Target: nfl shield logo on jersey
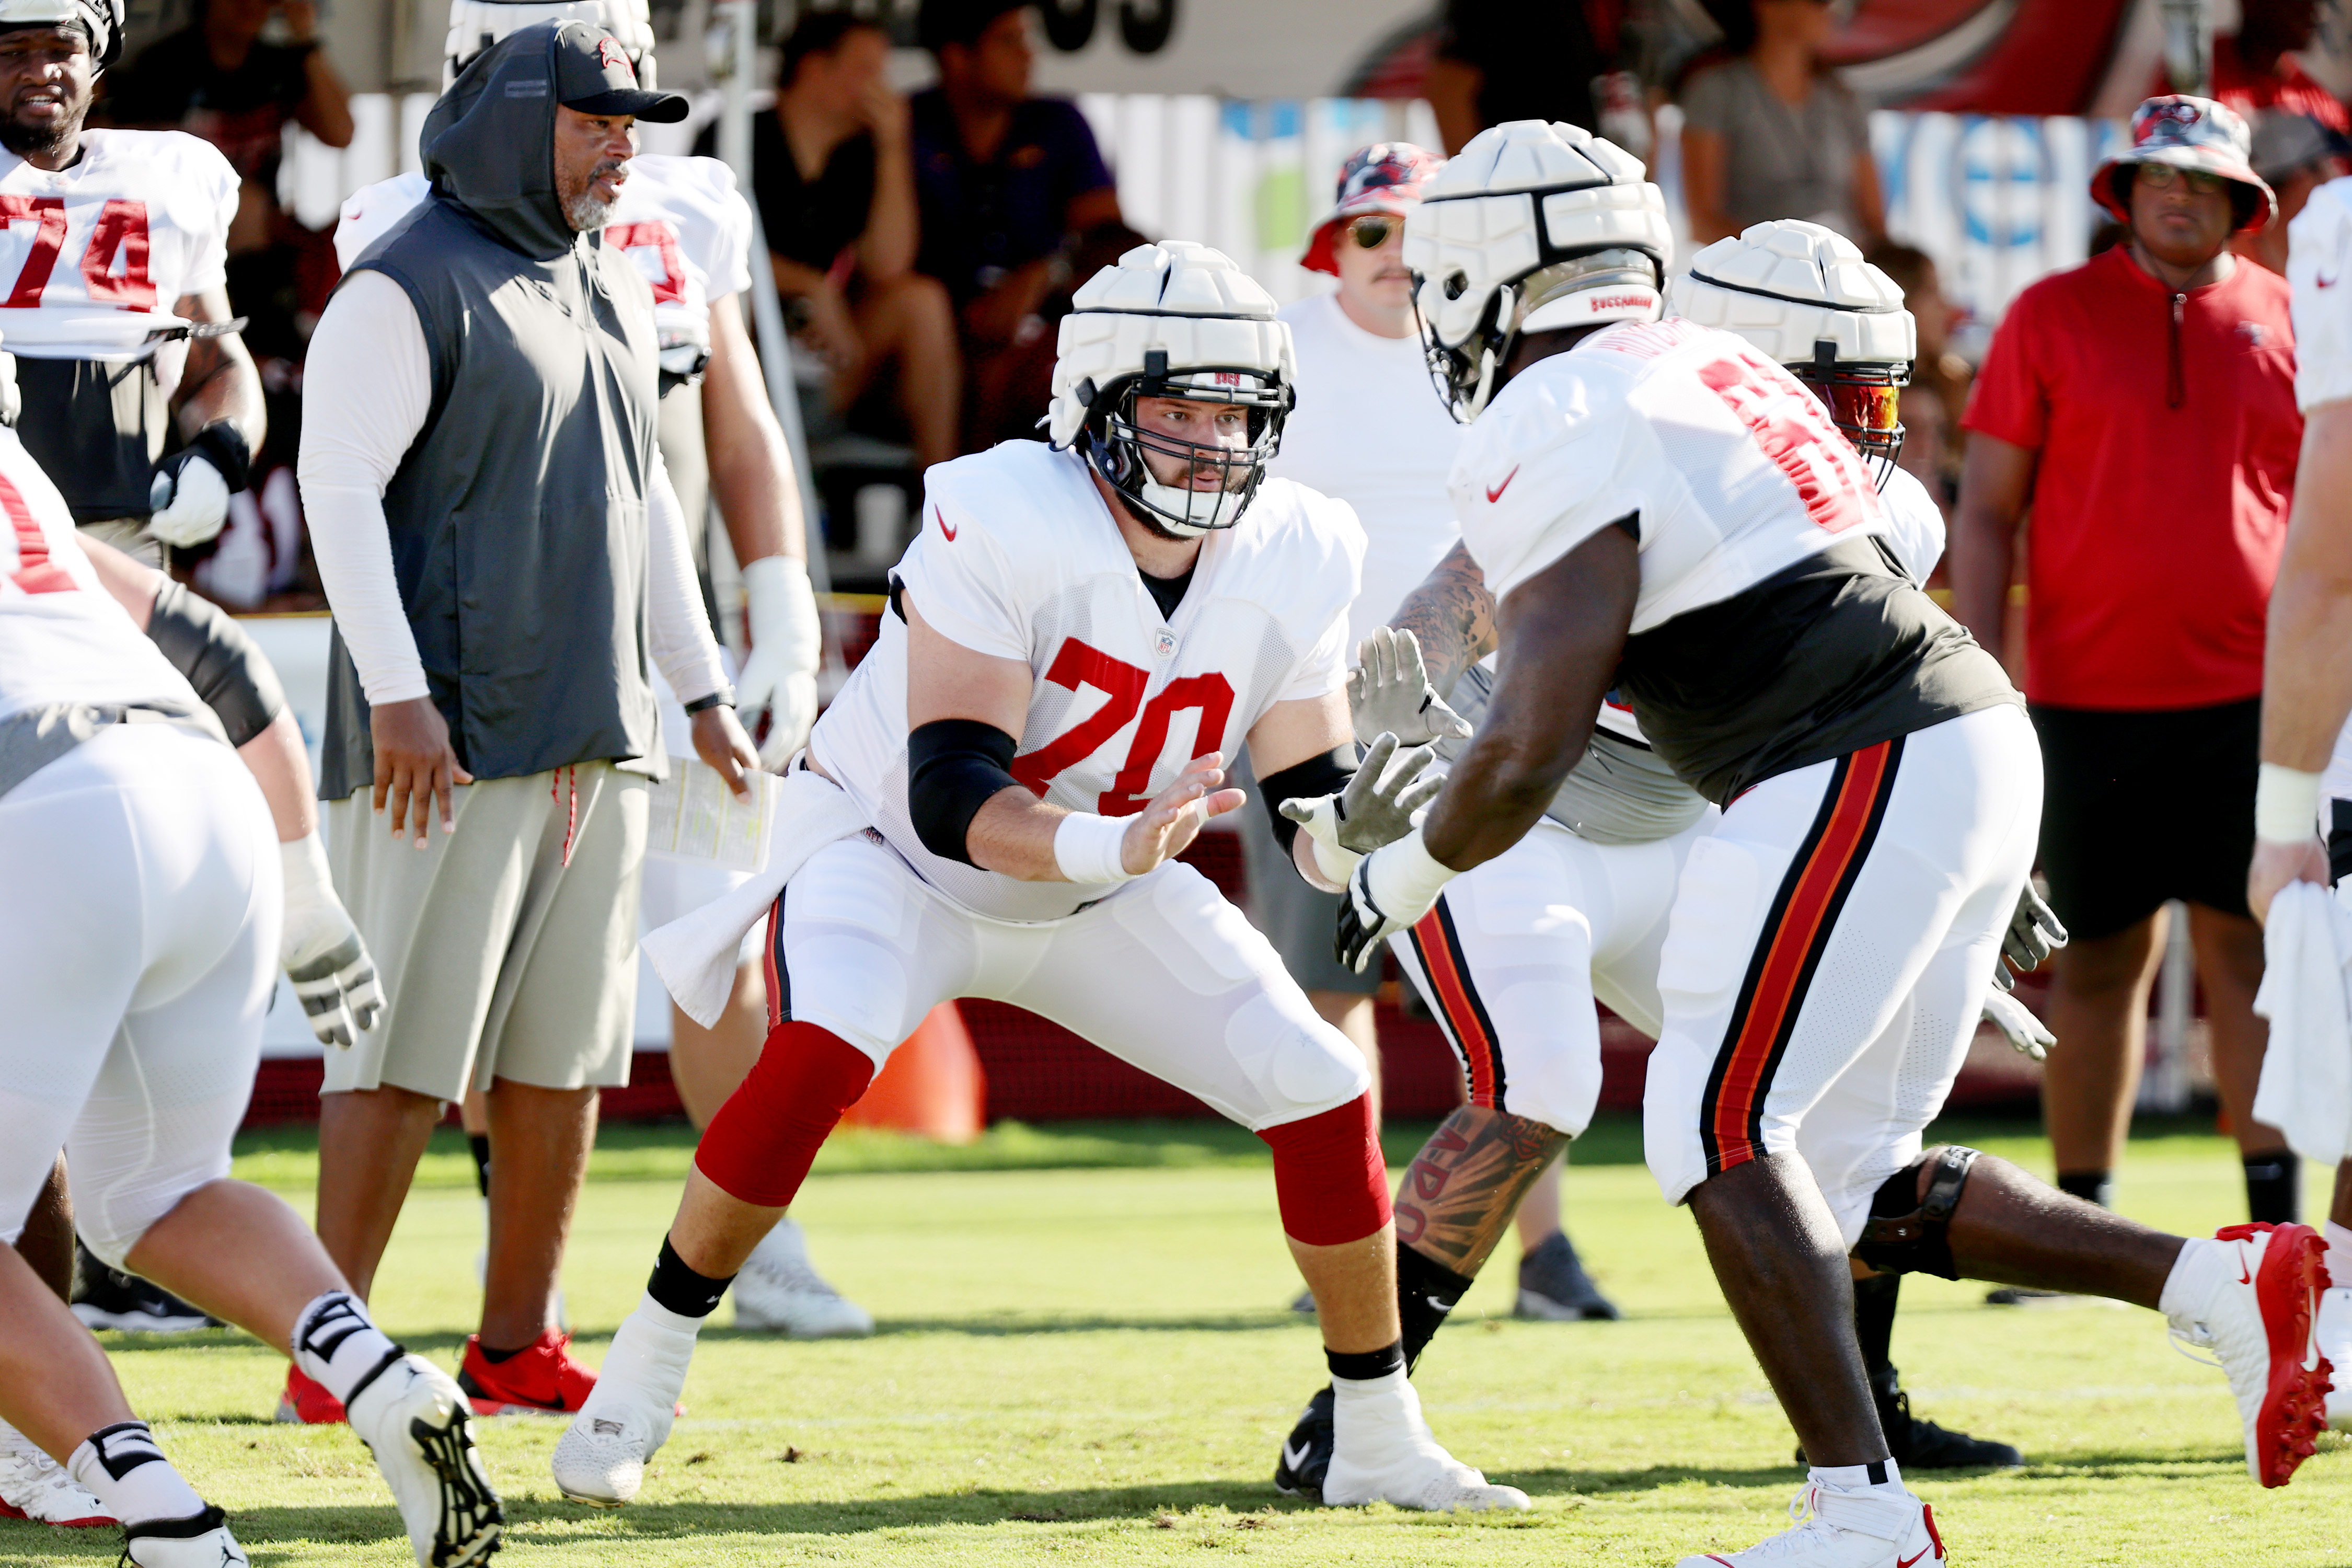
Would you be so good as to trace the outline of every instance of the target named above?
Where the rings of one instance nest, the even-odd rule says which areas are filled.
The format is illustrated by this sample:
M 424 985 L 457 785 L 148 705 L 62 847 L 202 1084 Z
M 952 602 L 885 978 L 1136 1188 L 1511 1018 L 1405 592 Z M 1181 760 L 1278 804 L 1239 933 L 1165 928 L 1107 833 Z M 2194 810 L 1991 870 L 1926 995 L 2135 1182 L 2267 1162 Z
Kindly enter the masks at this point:
M 1156 657 L 1162 659 L 1171 657 L 1176 650 L 1177 643 L 1173 634 L 1162 628 L 1156 634 L 1154 652 Z

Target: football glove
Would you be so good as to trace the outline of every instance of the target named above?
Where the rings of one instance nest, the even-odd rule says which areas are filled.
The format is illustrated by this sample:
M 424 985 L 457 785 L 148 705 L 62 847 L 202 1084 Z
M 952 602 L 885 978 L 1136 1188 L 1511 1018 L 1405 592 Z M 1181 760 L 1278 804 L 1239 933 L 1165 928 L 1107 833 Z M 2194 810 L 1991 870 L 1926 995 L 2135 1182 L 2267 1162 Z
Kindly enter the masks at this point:
M 1410 631 L 1382 626 L 1373 630 L 1359 646 L 1359 667 L 1350 672 L 1348 686 L 1351 721 L 1359 742 L 1369 747 L 1379 734 L 1390 733 L 1405 745 L 1423 745 L 1439 740 L 1468 738 L 1473 728 L 1445 703 L 1429 682 L 1416 637 Z
M 766 705 L 770 711 L 769 734 L 760 749 L 761 764 L 771 772 L 779 772 L 803 743 L 817 714 L 816 672 L 821 656 L 821 620 L 804 563 L 797 558 L 779 554 L 758 559 L 742 567 L 751 645 L 735 691 L 740 712 L 749 715 Z
M 230 495 L 246 488 L 251 458 L 244 436 L 233 423 L 222 419 L 205 426 L 191 443 L 157 464 L 151 482 L 149 531 L 164 544 L 185 549 L 215 538 L 225 524 Z
M 358 1031 L 373 1028 L 385 1005 L 372 957 L 336 892 L 316 831 L 299 840 L 281 844 L 286 914 L 281 941 L 281 962 L 320 1045 L 350 1048 Z
M 1334 956 L 1358 974 L 1366 973 L 1383 941 L 1412 926 L 1432 909 L 1445 884 L 1458 873 L 1428 854 L 1418 828 L 1400 839 L 1363 858 L 1348 882 L 1339 912 Z
M 2048 904 L 2040 897 L 2030 879 L 2024 887 L 2002 942 L 2002 953 L 2021 973 L 2036 968 L 2055 949 L 2068 944 L 2068 933 Z M 2009 984 L 2002 984 L 2003 991 L 2011 988 Z M 1998 963 L 1995 973 L 2001 974 Z
M 1283 801 L 1279 810 L 1313 837 L 1317 864 L 1330 883 L 1344 888 L 1361 858 L 1411 833 L 1412 814 L 1430 803 L 1443 788 L 1443 779 L 1422 777 L 1434 755 L 1425 745 L 1399 753 L 1397 737 L 1385 732 L 1376 737 L 1349 782 L 1338 794 Z
M 2000 989 L 1990 990 L 1984 997 L 1981 1016 L 1997 1026 L 2015 1050 L 2037 1062 L 2045 1060 L 2048 1049 L 2058 1042 L 2053 1033 L 2021 1001 Z

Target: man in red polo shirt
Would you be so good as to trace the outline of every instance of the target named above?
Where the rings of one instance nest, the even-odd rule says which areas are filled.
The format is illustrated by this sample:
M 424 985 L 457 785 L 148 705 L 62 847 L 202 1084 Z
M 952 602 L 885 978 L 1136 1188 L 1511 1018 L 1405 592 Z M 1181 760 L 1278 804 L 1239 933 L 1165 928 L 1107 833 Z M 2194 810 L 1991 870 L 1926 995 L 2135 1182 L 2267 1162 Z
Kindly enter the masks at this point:
M 2133 145 L 2095 172 L 2092 195 L 2128 227 L 2126 243 L 2021 293 L 1998 331 L 1963 422 L 1971 434 L 1950 552 L 1955 612 L 1985 647 L 2001 648 L 2016 528 L 2030 507 L 2025 690 L 2042 742 L 2047 780 L 2040 852 L 2053 902 L 2074 940 L 2058 954 L 2050 1022 L 2061 1043 L 2045 1068 L 2043 1102 L 2062 1189 L 2103 1203 L 2126 1132 L 2144 1051 L 2147 995 L 2162 948 L 2164 901 L 2183 898 L 2209 1016 L 2219 1092 L 2242 1150 L 2252 1218 L 2280 1223 L 2295 1217 L 2297 1165 L 2278 1132 L 2251 1116 L 2267 1029 L 2251 1010 L 2264 959 L 2240 870 L 2250 853 L 2266 605 L 2284 542 L 2302 426 L 2294 398 L 2294 336 L 2285 279 L 2228 252 L 2230 235 L 2269 222 L 2275 197 L 2248 165 L 2250 133 L 2237 113 L 2210 100 L 2166 95 L 2135 111 Z

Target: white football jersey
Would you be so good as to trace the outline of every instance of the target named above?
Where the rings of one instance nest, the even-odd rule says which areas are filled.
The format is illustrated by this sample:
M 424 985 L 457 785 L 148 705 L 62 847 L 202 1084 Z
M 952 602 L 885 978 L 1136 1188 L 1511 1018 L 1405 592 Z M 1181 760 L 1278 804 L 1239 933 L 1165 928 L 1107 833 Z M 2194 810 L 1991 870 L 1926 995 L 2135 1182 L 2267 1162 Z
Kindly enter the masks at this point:
M 1347 612 L 1357 593 L 1364 545 L 1360 527 L 1348 506 L 1289 481 L 1266 479 L 1236 526 L 1206 536 L 1191 584 L 1171 617 L 1163 618 L 1082 458 L 1031 441 L 1014 441 L 928 469 L 921 531 L 893 574 L 928 626 L 963 647 L 1028 665 L 1035 680 L 1013 773 L 1048 802 L 1076 812 L 1130 816 L 1171 784 L 1191 759 L 1215 750 L 1234 758 L 1249 731 L 1274 704 L 1337 692 L 1346 681 Z M 898 614 L 885 612 L 880 637 L 812 733 L 811 757 L 856 800 L 883 837 L 932 886 L 976 914 L 1016 922 L 1058 920 L 1111 890 L 1108 886 L 1024 881 L 931 855 L 915 834 L 908 808 L 907 629 Z
M 2287 273 L 2292 293 L 2291 309 L 2295 339 L 2297 405 L 2304 411 L 2352 397 L 2352 288 L 2344 287 L 2344 277 L 2352 271 L 2352 176 L 2345 176 L 2318 186 L 2289 226 L 2290 253 Z
M 1497 601 L 1606 527 L 1638 518 L 1641 586 L 1630 631 L 1638 635 L 1688 611 L 1728 598 L 1843 539 L 1885 534 L 1887 515 L 1863 460 L 1814 397 L 1788 371 L 1735 334 L 1680 320 L 1615 325 L 1517 374 L 1468 432 L 1449 481 L 1465 542 Z
M 642 155 L 632 159 L 604 238 L 624 250 L 653 289 L 656 329 L 664 349 L 688 342 L 708 348 L 710 300 L 749 289 L 751 214 L 729 166 L 715 158 Z M 406 173 L 362 188 L 343 203 L 334 241 L 340 266 L 345 268 L 429 195 L 429 184 L 420 173 Z
M 99 580 L 61 495 L 8 428 L 0 427 L 0 720 L 31 708 L 61 703 L 128 704 L 160 702 L 199 711 L 203 704 L 185 679 L 136 626 Z
M 8 290 L 0 300 L 0 338 L 9 352 L 30 358 L 122 362 L 146 357 L 150 331 L 182 324 L 177 301 L 225 283 L 226 236 L 237 205 L 239 177 L 218 149 L 198 138 L 174 131 L 89 130 L 82 132 L 82 154 L 69 168 L 50 174 L 12 154 L 0 153 L 0 276 Z

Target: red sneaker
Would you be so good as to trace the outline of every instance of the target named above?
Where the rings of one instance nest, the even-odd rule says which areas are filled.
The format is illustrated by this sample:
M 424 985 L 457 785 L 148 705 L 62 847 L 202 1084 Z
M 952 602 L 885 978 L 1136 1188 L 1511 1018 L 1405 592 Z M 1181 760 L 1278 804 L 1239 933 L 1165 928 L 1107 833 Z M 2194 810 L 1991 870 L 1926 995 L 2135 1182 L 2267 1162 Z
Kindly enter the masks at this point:
M 486 1416 L 516 1414 L 572 1414 L 580 1409 L 595 1383 L 595 1373 L 569 1354 L 569 1334 L 550 1327 L 530 1345 L 495 1364 L 484 1355 L 478 1334 L 467 1337 L 457 1381 L 477 1413 Z
M 2168 1293 L 2185 1304 L 2170 1315 L 2172 1336 L 2182 1343 L 2212 1350 L 2227 1375 L 2241 1415 L 2250 1476 L 2264 1488 L 2283 1487 L 2315 1448 L 2316 1438 L 2326 1426 L 2326 1397 L 2331 1390 L 2334 1368 L 2314 1342 L 2315 1299 L 2330 1286 L 2322 1237 L 2309 1226 L 2253 1224 L 2224 1227 L 2210 1240 L 2189 1240 Z
M 284 1424 L 341 1424 L 348 1421 L 344 1406 L 321 1384 L 289 1364 L 286 1384 L 275 1415 L 275 1421 Z

